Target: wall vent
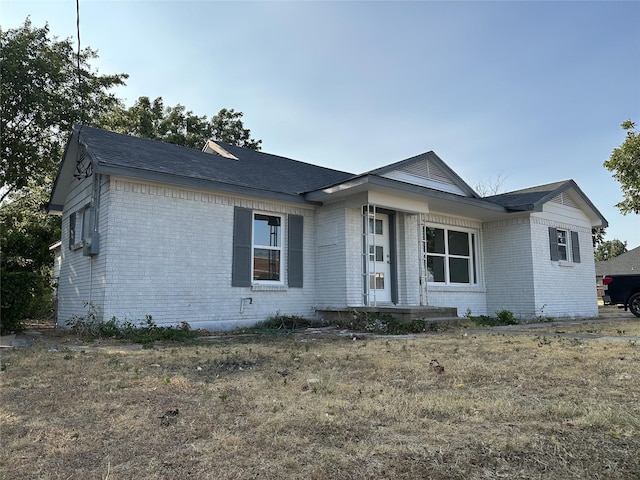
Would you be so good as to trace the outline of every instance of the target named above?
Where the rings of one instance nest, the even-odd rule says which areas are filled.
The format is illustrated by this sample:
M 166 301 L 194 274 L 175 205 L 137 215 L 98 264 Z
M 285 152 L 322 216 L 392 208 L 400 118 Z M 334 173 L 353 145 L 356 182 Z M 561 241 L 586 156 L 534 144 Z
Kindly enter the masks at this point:
M 574 208 L 579 209 L 579 207 L 569 196 L 564 193 L 561 193 L 549 201 L 556 203 Z

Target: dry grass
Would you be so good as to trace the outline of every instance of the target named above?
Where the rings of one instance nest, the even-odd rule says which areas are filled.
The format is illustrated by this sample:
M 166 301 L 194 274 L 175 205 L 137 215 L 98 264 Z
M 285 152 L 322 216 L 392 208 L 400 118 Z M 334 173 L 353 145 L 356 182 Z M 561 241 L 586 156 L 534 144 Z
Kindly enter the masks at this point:
M 104 479 L 263 478 L 338 479 L 383 478 L 489 479 L 493 478 L 632 479 L 640 470 L 640 345 L 635 342 L 556 337 L 552 325 L 548 330 L 519 336 L 460 328 L 415 339 L 382 338 L 361 340 L 332 336 L 274 336 L 226 338 L 193 346 L 166 346 L 149 350 L 127 350 L 102 344 L 103 349 L 70 350 L 62 337 L 27 348 L 2 353 L 0 417 L 0 479 Z M 444 373 L 429 365 L 434 358 L 444 369 Z M 631 331 L 637 325 L 631 321 L 619 330 Z M 58 351 L 48 351 L 53 341 Z

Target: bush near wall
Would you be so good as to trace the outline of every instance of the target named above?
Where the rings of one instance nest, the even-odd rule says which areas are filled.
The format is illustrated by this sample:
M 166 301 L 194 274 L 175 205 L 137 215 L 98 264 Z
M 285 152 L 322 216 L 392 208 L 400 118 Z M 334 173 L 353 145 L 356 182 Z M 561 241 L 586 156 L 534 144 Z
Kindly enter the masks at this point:
M 3 269 L 0 273 L 1 279 L 0 304 L 1 308 L 0 323 L 0 335 L 18 331 L 23 328 L 22 321 L 27 318 L 39 318 L 50 317 L 53 312 L 53 299 L 51 286 L 48 279 L 37 273 L 24 271 L 8 271 Z

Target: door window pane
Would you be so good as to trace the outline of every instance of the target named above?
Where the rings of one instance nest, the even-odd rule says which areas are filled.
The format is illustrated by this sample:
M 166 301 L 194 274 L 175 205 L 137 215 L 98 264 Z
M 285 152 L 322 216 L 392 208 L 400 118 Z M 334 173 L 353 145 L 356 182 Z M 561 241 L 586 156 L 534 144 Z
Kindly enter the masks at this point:
M 374 233 L 378 235 L 382 235 L 383 233 L 383 223 L 381 219 L 377 219 L 369 218 L 369 233 L 372 234 Z
M 384 274 L 382 273 L 377 273 L 369 276 L 370 289 L 373 289 L 384 290 Z
M 384 250 L 382 246 L 375 246 L 375 256 L 374 253 L 374 246 L 370 246 L 370 261 L 383 262 L 384 258 Z

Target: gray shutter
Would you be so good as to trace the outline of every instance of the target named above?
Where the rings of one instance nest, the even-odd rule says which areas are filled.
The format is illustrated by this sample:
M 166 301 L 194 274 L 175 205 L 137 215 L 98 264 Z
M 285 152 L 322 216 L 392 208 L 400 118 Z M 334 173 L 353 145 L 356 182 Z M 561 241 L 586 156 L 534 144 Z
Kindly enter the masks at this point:
M 251 286 L 251 275 L 252 271 L 251 264 L 252 232 L 252 210 L 240 207 L 235 207 L 234 212 L 233 243 L 232 276 L 232 286 L 244 287 Z
M 558 245 L 557 241 L 558 241 L 557 229 L 553 227 L 549 227 L 549 237 L 550 253 L 550 257 L 552 261 L 559 261 L 559 252 Z
M 576 263 L 580 263 L 580 256 L 579 239 L 578 232 L 572 231 L 571 232 L 571 243 L 573 262 Z
M 76 214 L 74 211 L 69 217 L 69 248 L 71 249 L 75 242 L 75 238 L 76 218 Z
M 303 288 L 303 216 L 295 215 L 288 215 L 288 240 L 287 244 L 288 252 L 288 287 Z

